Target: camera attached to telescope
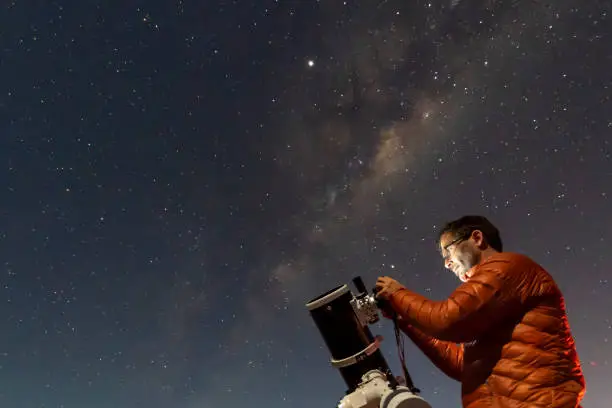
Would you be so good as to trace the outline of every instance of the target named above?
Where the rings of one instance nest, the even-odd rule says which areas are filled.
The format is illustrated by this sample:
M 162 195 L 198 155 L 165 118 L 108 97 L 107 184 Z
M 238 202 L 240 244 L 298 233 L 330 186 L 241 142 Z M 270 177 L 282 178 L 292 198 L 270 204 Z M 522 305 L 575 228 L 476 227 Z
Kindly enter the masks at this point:
M 380 320 L 379 314 L 381 310 L 392 315 L 393 311 L 385 301 L 376 297 L 375 293 L 369 294 L 360 276 L 352 280 L 358 292 L 354 295 L 346 284 L 337 287 L 311 300 L 306 305 L 331 354 L 331 365 L 338 369 L 348 387 L 346 394 L 336 407 L 341 408 L 431 408 L 429 404 L 418 395 L 418 391 L 414 386 L 402 359 L 403 368 L 405 376 L 404 385 L 393 375 L 380 349 L 382 337 L 372 335 L 368 326 Z M 396 324 L 396 336 L 399 341 L 399 332 Z
M 376 288 L 372 289 L 373 294 L 369 294 L 361 277 L 357 276 L 353 280 L 357 293 L 350 302 L 363 325 L 370 325 L 376 323 L 380 320 L 379 315 L 379 310 L 394 313 L 386 300 L 376 297 Z

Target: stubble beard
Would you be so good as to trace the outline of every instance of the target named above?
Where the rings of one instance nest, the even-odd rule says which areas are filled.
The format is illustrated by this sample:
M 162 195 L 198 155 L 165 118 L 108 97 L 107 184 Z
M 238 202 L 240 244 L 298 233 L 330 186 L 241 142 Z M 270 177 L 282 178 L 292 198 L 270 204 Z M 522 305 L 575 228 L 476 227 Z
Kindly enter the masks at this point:
M 479 263 L 481 258 L 480 254 L 471 251 L 467 252 L 466 250 L 459 258 L 459 263 L 460 267 L 454 272 L 462 282 L 467 282 L 471 276 L 469 273 L 470 270 Z

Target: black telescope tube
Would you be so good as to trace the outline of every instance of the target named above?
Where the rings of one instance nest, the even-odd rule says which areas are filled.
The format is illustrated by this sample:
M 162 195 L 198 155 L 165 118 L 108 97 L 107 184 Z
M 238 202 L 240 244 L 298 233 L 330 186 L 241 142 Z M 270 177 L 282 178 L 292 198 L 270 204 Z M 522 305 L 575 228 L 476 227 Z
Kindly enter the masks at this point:
M 373 343 L 374 339 L 368 327 L 362 325 L 354 311 L 350 302 L 353 296 L 347 285 L 341 285 L 311 300 L 306 305 L 327 346 L 333 360 L 342 360 L 360 353 Z M 350 392 L 354 391 L 361 381 L 361 377 L 370 370 L 379 370 L 392 379 L 393 377 L 386 361 L 379 348 L 368 356 L 362 354 L 359 360 L 353 364 L 338 368 Z

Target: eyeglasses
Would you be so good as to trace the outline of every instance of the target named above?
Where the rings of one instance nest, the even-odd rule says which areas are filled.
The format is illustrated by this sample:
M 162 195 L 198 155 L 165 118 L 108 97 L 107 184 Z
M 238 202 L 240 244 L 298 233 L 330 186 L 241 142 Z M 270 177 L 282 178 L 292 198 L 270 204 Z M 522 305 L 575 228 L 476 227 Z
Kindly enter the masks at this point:
M 449 243 L 443 247 L 441 253 L 442 255 L 445 262 L 450 255 L 448 248 L 454 245 L 463 241 L 467 240 L 467 237 L 459 237 Z

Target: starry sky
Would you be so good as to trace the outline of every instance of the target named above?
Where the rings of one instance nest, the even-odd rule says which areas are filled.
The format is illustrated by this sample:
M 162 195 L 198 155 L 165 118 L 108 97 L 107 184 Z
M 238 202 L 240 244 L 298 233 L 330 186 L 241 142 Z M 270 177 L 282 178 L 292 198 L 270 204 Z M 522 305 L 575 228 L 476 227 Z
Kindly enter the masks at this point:
M 587 382 L 586 408 L 606 407 L 612 373 L 612 300 L 610 283 L 612 231 L 612 63 L 610 7 L 602 1 L 563 0 L 551 2 L 511 0 L 395 1 L 192 1 L 13 1 L 3 2 L 0 17 L 0 293 L 0 406 L 15 408 L 202 408 L 255 406 L 300 408 L 336 405 L 346 386 L 329 362 L 330 356 L 304 305 L 318 295 L 360 274 L 370 289 L 380 274 L 391 275 L 408 287 L 433 299 L 444 299 L 460 283 L 444 267 L 434 244 L 439 226 L 464 214 L 485 214 L 500 228 L 507 250 L 528 254 L 550 271 L 562 289 Z M 459 406 L 459 385 L 445 377 L 406 339 L 406 360 L 413 380 L 433 407 Z M 384 335 L 383 352 L 395 374 L 401 373 L 390 321 L 371 326 L 372 333 Z

